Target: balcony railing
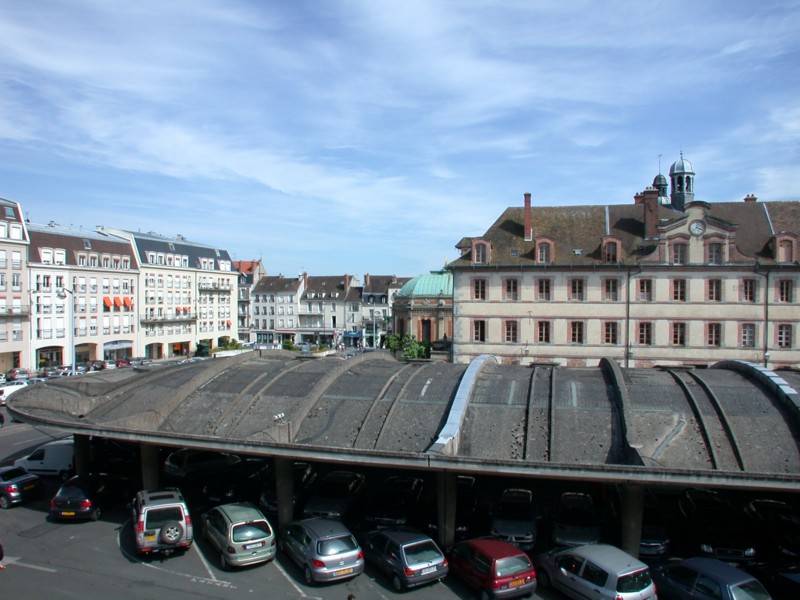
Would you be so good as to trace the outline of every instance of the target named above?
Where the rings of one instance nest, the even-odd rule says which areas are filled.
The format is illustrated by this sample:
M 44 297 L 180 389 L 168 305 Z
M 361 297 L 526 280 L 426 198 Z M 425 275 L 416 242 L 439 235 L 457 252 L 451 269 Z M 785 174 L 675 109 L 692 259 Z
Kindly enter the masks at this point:
M 0 317 L 7 316 L 29 316 L 31 309 L 30 305 L 22 305 L 20 306 L 0 306 Z
M 149 314 L 140 315 L 140 322 L 144 324 L 147 323 L 183 322 L 192 322 L 197 320 L 197 313 L 190 313 L 192 314 L 170 315 L 147 315 Z

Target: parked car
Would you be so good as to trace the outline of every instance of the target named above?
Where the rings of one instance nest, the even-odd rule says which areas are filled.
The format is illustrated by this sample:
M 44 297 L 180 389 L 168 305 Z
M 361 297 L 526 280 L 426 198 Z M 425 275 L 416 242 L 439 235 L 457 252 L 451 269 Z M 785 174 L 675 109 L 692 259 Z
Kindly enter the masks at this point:
M 118 503 L 122 503 L 130 491 L 126 480 L 104 473 L 96 473 L 83 476 L 74 476 L 62 484 L 50 502 L 49 513 L 51 518 L 59 520 L 81 520 L 90 519 L 96 522 L 104 511 Z
M 561 546 L 578 546 L 598 543 L 600 539 L 600 521 L 598 513 L 595 508 L 592 498 L 589 494 L 577 492 L 563 492 L 554 511 L 552 522 L 552 537 L 555 544 Z
M 167 456 L 164 465 L 164 473 L 166 477 L 181 480 L 187 480 L 196 478 L 200 476 L 208 476 L 228 472 L 241 464 L 241 458 L 233 454 L 203 450 L 189 449 L 184 448 L 174 451 Z
M 319 484 L 308 499 L 304 508 L 304 517 L 320 517 L 341 520 L 345 518 L 355 502 L 359 500 L 365 489 L 365 479 L 362 474 L 350 471 L 330 471 L 321 478 Z
M 6 406 L 6 401 L 11 395 L 27 386 L 27 379 L 23 379 L 19 380 L 12 380 L 0 385 L 0 406 Z
M 41 445 L 29 455 L 15 460 L 14 465 L 25 469 L 29 472 L 42 476 L 56 476 L 64 481 L 73 475 L 74 447 L 72 439 L 60 439 Z
M 657 600 L 656 589 L 648 566 L 634 557 L 618 548 L 605 544 L 590 544 L 588 545 L 550 550 L 534 557 L 534 562 L 542 587 L 553 587 L 572 599 L 621 600 Z
M 120 358 L 122 359 L 117 359 L 115 362 L 115 366 L 116 368 L 127 367 L 132 366 L 131 360 L 127 358 Z
M 179 550 L 185 550 L 191 547 L 193 542 L 193 526 L 188 507 L 180 491 L 176 487 L 157 490 L 142 490 L 137 493 L 131 505 L 135 544 L 140 554 L 156 553 L 169 554 Z
M 537 573 L 527 554 L 511 544 L 494 538 L 478 538 L 456 542 L 448 554 L 450 572 L 469 586 L 479 592 L 481 600 L 488 600 L 494 598 L 503 598 L 532 597 L 537 589 Z
M 785 560 L 781 562 L 762 563 L 746 566 L 745 570 L 756 578 L 769 592 L 773 600 L 797 600 L 800 596 L 800 564 L 795 560 Z
M 108 363 L 104 360 L 95 360 L 90 363 L 90 369 L 93 371 L 97 371 L 106 369 L 108 367 Z
M 741 563 L 756 562 L 756 533 L 743 511 L 736 508 L 717 491 L 705 489 L 691 488 L 685 490 L 680 497 L 678 505 L 683 527 L 688 534 L 689 552 L 701 556 L 720 559 L 724 561 Z
M 276 537 L 271 525 L 263 514 L 251 503 L 228 503 L 213 508 L 202 516 L 204 538 L 208 540 L 218 553 L 220 567 L 224 570 L 230 567 L 240 567 L 264 562 L 274 559 L 276 555 Z
M 444 554 L 429 536 L 410 528 L 386 528 L 367 533 L 362 546 L 366 560 L 374 565 L 391 579 L 393 588 L 398 592 L 443 580 L 449 572 L 448 562 Z
M 365 562 L 364 553 L 354 536 L 341 522 L 332 519 L 310 518 L 291 523 L 279 542 L 282 550 L 302 569 L 306 583 L 310 585 L 321 582 L 329 582 L 352 578 L 363 572 Z
M 639 551 L 639 557 L 663 557 L 669 554 L 671 542 L 662 504 L 658 500 L 656 496 L 651 493 L 646 493 L 644 501 Z
M 422 479 L 410 476 L 389 476 L 380 483 L 375 492 L 369 500 L 364 517 L 366 521 L 378 527 L 385 527 L 406 525 L 418 509 L 423 487 Z
M 695 557 L 665 565 L 652 571 L 657 586 L 660 600 L 683 600 L 687 598 L 711 598 L 719 600 L 770 600 L 770 595 L 761 583 L 754 577 L 748 573 L 717 559 L 700 557 Z
M 773 558 L 791 559 L 800 562 L 800 509 L 784 501 L 762 498 L 751 500 L 746 507 L 746 511 L 759 535 L 761 548 L 765 556 L 769 555 Z
M 490 517 L 490 527 L 491 535 L 514 545 L 523 550 L 529 551 L 535 547 L 538 526 L 537 521 L 537 513 L 532 491 L 527 489 L 515 488 L 510 488 L 503 491 L 499 500 L 492 510 Z
M 43 483 L 41 479 L 34 474 L 27 472 L 24 468 L 13 466 L 0 467 L 0 509 L 7 509 L 14 505 L 33 499 L 40 497 L 44 490 Z
M 263 478 L 273 477 L 268 460 L 259 458 L 240 457 L 241 461 L 227 471 L 220 472 L 205 480 L 202 490 L 203 497 L 211 503 L 254 502 L 258 500 L 263 484 Z
M 28 379 L 31 375 L 30 371 L 25 368 L 13 368 L 6 372 L 6 378 L 8 381 Z
M 299 461 L 294 461 L 292 466 L 293 472 L 293 495 L 292 500 L 294 508 L 302 504 L 308 492 L 312 487 L 317 478 L 317 473 L 310 463 Z M 258 505 L 265 514 L 270 515 L 277 515 L 278 511 L 277 496 L 275 477 L 268 475 L 262 478 L 262 488 L 258 501 Z

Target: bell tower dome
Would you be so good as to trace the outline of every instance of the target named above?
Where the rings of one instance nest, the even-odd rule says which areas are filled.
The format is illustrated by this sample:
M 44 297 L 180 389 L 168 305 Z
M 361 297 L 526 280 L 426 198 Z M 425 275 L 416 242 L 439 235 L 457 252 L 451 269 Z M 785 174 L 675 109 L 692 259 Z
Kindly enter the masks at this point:
M 671 186 L 671 191 L 670 198 L 673 209 L 678 211 L 683 212 L 686 204 L 694 200 L 694 179 L 695 175 L 691 163 L 683 157 L 682 151 L 680 158 L 672 164 L 669 171 Z

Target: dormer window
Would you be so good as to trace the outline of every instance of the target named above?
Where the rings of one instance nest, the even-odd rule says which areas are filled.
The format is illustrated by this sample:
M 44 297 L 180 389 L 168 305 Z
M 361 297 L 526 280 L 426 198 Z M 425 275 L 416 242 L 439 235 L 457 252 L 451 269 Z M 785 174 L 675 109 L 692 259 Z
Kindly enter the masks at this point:
M 474 263 L 479 264 L 486 264 L 488 261 L 488 249 L 486 243 L 477 243 L 474 247 Z
M 542 264 L 550 264 L 552 261 L 553 252 L 552 254 L 552 244 L 549 242 L 541 242 L 537 244 L 537 263 Z
M 603 258 L 605 263 L 618 263 L 618 245 L 616 241 L 611 241 L 606 243 L 604 247 Z
M 90 240 L 86 239 L 83 239 L 83 245 L 85 250 L 91 250 L 91 244 Z
M 797 253 L 795 241 L 785 237 L 777 240 L 777 251 L 776 260 L 780 263 L 790 263 L 795 262 Z

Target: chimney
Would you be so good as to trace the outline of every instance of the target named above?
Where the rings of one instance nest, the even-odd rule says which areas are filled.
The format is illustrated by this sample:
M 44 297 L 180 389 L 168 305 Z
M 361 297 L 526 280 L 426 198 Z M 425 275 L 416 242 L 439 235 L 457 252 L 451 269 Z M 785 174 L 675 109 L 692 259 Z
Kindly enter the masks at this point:
M 645 239 L 656 239 L 658 236 L 658 211 L 659 207 L 658 190 L 653 187 L 647 187 L 641 195 L 643 197 L 644 213 L 644 235 Z
M 636 205 L 643 204 L 644 202 L 644 195 L 643 193 L 639 193 L 634 196 L 634 200 Z
M 526 192 L 524 195 L 524 241 L 533 241 L 532 221 L 531 206 L 531 193 Z
M 753 202 L 757 202 L 757 198 L 754 194 L 749 194 L 744 198 L 744 202 L 747 203 Z

